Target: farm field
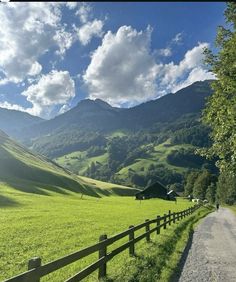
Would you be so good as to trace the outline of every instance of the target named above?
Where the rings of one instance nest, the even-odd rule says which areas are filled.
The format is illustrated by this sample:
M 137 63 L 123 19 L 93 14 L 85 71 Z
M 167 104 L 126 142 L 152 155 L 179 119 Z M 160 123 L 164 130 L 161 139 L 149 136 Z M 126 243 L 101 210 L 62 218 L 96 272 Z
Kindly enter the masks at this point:
M 180 199 L 177 203 L 156 199 L 139 202 L 132 197 L 122 197 L 114 196 L 97 198 L 84 195 L 81 200 L 81 194 L 71 192 L 66 195 L 60 194 L 55 192 L 51 192 L 45 195 L 26 193 L 15 189 L 1 182 L 0 187 L 1 192 L 0 207 L 0 220 L 1 228 L 0 239 L 1 243 L 0 250 L 1 255 L 0 268 L 0 280 L 9 278 L 26 270 L 28 259 L 37 256 L 41 257 L 44 264 L 52 260 L 69 254 L 97 242 L 100 235 L 105 233 L 110 236 L 126 229 L 130 225 L 134 225 L 142 222 L 146 219 L 155 218 L 158 214 L 162 215 L 170 210 L 182 210 L 188 208 L 191 203 Z M 74 274 L 82 267 L 86 265 L 97 257 L 97 253 L 77 263 L 75 263 L 42 279 L 42 281 L 62 281 Z M 121 271 L 125 265 L 125 259 L 133 260 L 127 256 L 127 251 L 112 260 L 117 263 L 110 262 L 108 269 L 108 273 L 112 274 Z M 96 273 L 91 275 L 89 281 L 93 281 L 97 278 Z

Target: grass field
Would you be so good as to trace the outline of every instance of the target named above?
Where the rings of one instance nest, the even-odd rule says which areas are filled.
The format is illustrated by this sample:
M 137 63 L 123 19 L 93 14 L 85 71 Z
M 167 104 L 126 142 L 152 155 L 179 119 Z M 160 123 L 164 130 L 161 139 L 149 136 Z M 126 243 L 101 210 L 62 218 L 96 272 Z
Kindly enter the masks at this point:
M 28 259 L 35 256 L 40 256 L 44 263 L 68 254 L 94 243 L 98 241 L 98 236 L 105 233 L 110 236 L 126 229 L 129 225 L 141 223 L 146 219 L 154 218 L 159 214 L 163 214 L 169 210 L 183 210 L 189 206 L 188 202 L 181 200 L 177 203 L 154 199 L 140 202 L 135 201 L 133 197 L 106 197 L 98 198 L 86 196 L 81 199 L 79 194 L 72 192 L 66 195 L 53 192 L 47 195 L 25 193 L 3 184 L 0 185 L 1 196 L 0 201 L 0 220 L 1 228 L 0 239 L 1 243 L 0 248 L 1 257 L 0 264 L 0 279 L 5 279 L 26 270 L 27 262 Z M 94 255 L 78 263 L 76 263 L 43 279 L 43 281 L 63 281 L 87 263 L 98 256 Z M 112 263 L 109 267 L 110 274 L 117 275 L 117 262 L 120 268 L 124 268 L 127 254 L 121 254 L 117 260 L 115 258 L 116 264 Z M 94 281 L 96 276 L 91 276 L 90 281 Z
M 82 152 L 81 151 L 78 151 L 71 153 L 55 159 L 56 162 L 60 165 L 66 168 L 71 169 L 78 174 L 83 174 L 86 170 L 91 164 L 92 162 L 96 163 L 97 162 L 102 164 L 107 163 L 108 154 L 107 153 L 94 157 L 87 158 L 86 155 L 86 151 Z
M 100 235 L 105 233 L 110 236 L 127 229 L 131 225 L 135 225 L 142 222 L 146 219 L 151 219 L 168 212 L 168 210 L 177 211 L 185 209 L 192 204 L 184 200 L 179 200 L 177 204 L 167 201 L 154 199 L 140 202 L 134 200 L 134 197 L 126 197 L 135 194 L 138 190 L 110 183 L 106 183 L 84 177 L 80 177 L 62 168 L 44 157 L 32 153 L 0 132 L 0 224 L 1 228 L 0 237 L 0 280 L 9 278 L 26 270 L 28 260 L 33 257 L 38 256 L 42 258 L 43 264 L 81 249 L 97 242 Z M 114 258 L 108 265 L 108 281 L 156 281 L 160 278 L 164 282 L 170 276 L 177 263 L 183 247 L 188 236 L 188 231 L 197 215 L 190 219 L 186 219 L 182 223 L 170 228 L 164 233 L 153 239 L 152 243 L 140 242 L 136 250 L 137 257 L 130 258 L 127 251 Z M 42 279 L 42 281 L 59 282 L 68 278 L 93 261 L 97 259 L 97 253 L 77 262 L 72 264 Z M 93 273 L 86 281 L 97 281 L 97 274 Z

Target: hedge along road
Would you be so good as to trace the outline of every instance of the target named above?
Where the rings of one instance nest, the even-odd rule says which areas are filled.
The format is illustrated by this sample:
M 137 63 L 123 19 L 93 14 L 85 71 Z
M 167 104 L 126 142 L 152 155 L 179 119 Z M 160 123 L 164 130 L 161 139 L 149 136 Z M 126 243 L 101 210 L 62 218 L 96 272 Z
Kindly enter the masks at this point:
M 219 210 L 210 214 L 199 224 L 194 233 L 192 239 L 192 243 L 190 246 L 185 263 L 183 261 L 182 270 L 180 277 L 177 281 L 182 282 L 219 282 L 223 281 L 228 282 L 236 282 L 236 216 L 229 210 L 225 208 L 220 208 Z

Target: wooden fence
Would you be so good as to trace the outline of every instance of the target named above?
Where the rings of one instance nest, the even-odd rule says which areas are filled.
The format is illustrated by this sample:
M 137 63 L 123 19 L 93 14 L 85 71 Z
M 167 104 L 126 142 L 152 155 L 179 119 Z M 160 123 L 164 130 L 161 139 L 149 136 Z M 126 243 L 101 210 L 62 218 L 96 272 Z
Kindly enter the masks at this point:
M 135 252 L 135 244 L 141 240 L 146 238 L 147 243 L 150 241 L 150 235 L 154 232 L 160 235 L 161 228 L 166 229 L 167 225 L 171 225 L 172 221 L 174 223 L 193 213 L 193 212 L 201 206 L 199 204 L 179 212 L 173 212 L 169 211 L 169 213 L 162 216 L 158 216 L 154 219 L 150 220 L 148 218 L 145 222 L 135 226 L 131 226 L 126 230 L 109 238 L 104 234 L 99 237 L 99 242 L 91 246 L 51 262 L 44 265 L 41 264 L 41 259 L 37 257 L 30 259 L 28 263 L 28 271 L 4 281 L 5 282 L 39 282 L 40 278 L 66 266 L 79 260 L 93 253 L 98 252 L 98 260 L 88 266 L 70 278 L 65 281 L 68 282 L 80 281 L 98 269 L 98 279 L 105 277 L 107 273 L 107 263 L 115 256 L 127 249 L 129 249 L 130 256 L 134 256 Z M 107 247 L 111 245 L 115 242 L 128 236 L 128 241 L 110 252 L 107 251 Z M 143 228 L 146 231 L 142 234 L 135 237 L 135 232 Z

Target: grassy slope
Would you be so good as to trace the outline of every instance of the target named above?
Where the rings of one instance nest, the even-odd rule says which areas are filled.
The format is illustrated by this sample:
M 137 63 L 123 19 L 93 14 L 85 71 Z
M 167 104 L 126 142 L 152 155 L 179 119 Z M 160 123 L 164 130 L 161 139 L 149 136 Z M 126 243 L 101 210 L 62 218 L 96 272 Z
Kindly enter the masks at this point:
M 170 145 L 169 141 L 167 141 L 155 147 L 155 151 L 151 154 L 149 158 L 142 159 L 138 159 L 132 164 L 123 168 L 115 174 L 120 178 L 124 179 L 128 177 L 129 168 L 130 169 L 141 175 L 146 171 L 151 164 L 161 164 L 173 171 L 180 173 L 182 173 L 188 169 L 188 168 L 176 166 L 168 164 L 167 159 L 168 154 L 173 150 L 178 150 L 182 148 L 191 148 L 192 146 L 187 144 L 175 145 Z M 54 160 L 58 163 L 58 164 L 69 169 L 70 169 L 79 174 L 83 174 L 92 162 L 98 162 L 102 164 L 106 164 L 107 162 L 108 154 L 106 153 L 97 157 L 89 158 L 86 157 L 86 151 L 82 152 L 79 151 L 68 154 Z M 144 168 L 144 171 L 141 169 Z
M 167 168 L 173 171 L 180 173 L 182 173 L 188 169 L 188 168 L 176 166 L 168 164 L 167 159 L 168 154 L 173 150 L 178 150 L 182 148 L 189 148 L 192 146 L 187 144 L 175 145 L 170 145 L 169 141 L 167 141 L 157 146 L 155 146 L 155 150 L 148 159 L 137 159 L 136 162 L 132 164 L 121 169 L 117 174 L 120 178 L 124 178 L 128 177 L 129 170 L 131 170 L 141 175 L 148 170 L 148 167 L 152 164 L 156 165 L 157 164 L 161 164 L 165 166 Z
M 41 194 L 49 194 L 52 192 L 57 192 L 65 195 L 72 193 L 81 193 L 99 197 L 102 195 L 110 195 L 114 194 L 121 195 L 133 195 L 137 190 L 128 187 L 122 186 L 117 187 L 116 185 L 100 182 L 94 185 L 90 183 L 93 181 L 88 179 L 87 180 L 83 179 L 60 167 L 56 164 L 41 156 L 33 153 L 16 143 L 0 132 L 0 181 L 6 183 L 20 191 Z
M 0 264 L 0 280 L 10 277 L 26 269 L 27 261 L 30 257 L 39 256 L 42 258 L 44 263 L 60 257 L 97 242 L 99 235 L 106 233 L 109 236 L 125 229 L 132 224 L 137 224 L 143 221 L 147 218 L 155 218 L 157 214 L 163 214 L 170 210 L 182 210 L 189 206 L 189 203 L 181 199 L 176 206 L 173 202 L 152 199 L 141 203 L 132 197 L 106 197 L 98 198 L 86 196 L 81 199 L 79 194 L 71 192 L 68 196 L 51 191 L 48 195 L 26 193 L 15 189 L 1 182 L 0 187 L 1 195 L 3 195 L 0 199 L 0 223 L 1 227 L 0 238 L 1 243 L 0 248 L 1 257 Z M 42 281 L 63 281 L 87 263 L 98 256 L 96 255 L 79 263 L 76 263 L 50 276 Z M 118 275 L 117 270 L 119 264 L 121 268 L 125 265 L 125 260 L 127 260 L 127 252 L 122 254 L 110 264 L 109 269 L 110 274 Z M 91 276 L 90 281 L 94 281 L 96 276 Z
M 86 156 L 86 152 L 77 151 L 63 156 L 55 159 L 56 162 L 60 165 L 66 168 L 71 169 L 75 172 L 79 174 L 83 174 L 86 170 L 91 164 L 92 162 L 96 162 L 103 163 L 101 164 L 107 163 L 108 154 L 106 153 L 102 155 L 94 157 L 88 158 Z

